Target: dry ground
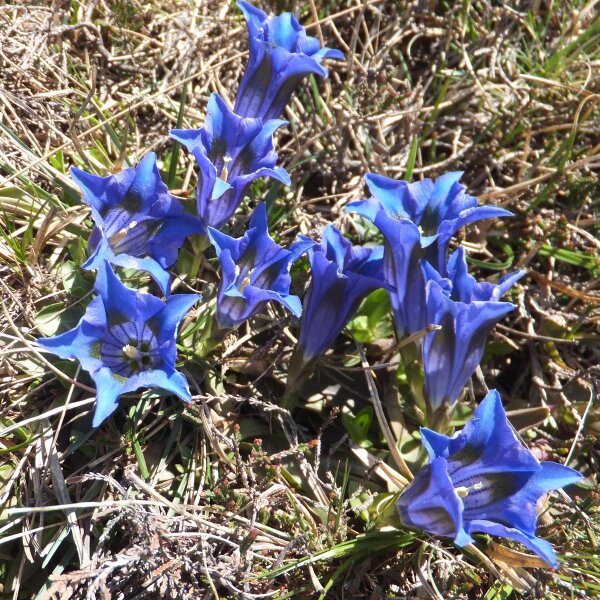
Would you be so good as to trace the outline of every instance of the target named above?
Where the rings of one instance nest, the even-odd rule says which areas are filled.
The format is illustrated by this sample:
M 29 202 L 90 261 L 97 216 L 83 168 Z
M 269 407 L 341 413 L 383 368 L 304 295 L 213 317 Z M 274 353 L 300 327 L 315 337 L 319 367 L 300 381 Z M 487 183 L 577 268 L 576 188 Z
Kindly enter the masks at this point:
M 91 277 L 79 270 L 91 221 L 67 172 L 73 164 L 102 175 L 133 163 L 151 149 L 160 156 L 166 181 L 183 197 L 194 196 L 194 164 L 169 141 L 168 130 L 178 125 L 199 127 L 212 90 L 232 101 L 246 61 L 246 28 L 233 3 L 197 0 L 61 0 L 32 2 L 24 0 L 0 6 L 0 409 L 0 598 L 313 598 L 435 597 L 439 598 L 592 597 L 600 595 L 599 534 L 597 482 L 600 416 L 595 400 L 600 373 L 599 319 L 600 143 L 600 19 L 595 2 L 539 0 L 505 3 L 366 0 L 262 4 L 265 10 L 295 10 L 313 34 L 346 53 L 346 63 L 331 63 L 328 82 L 306 81 L 288 109 L 289 126 L 279 137 L 280 158 L 293 179 L 291 188 L 255 188 L 273 202 L 274 231 L 286 242 L 299 232 L 315 236 L 325 223 L 333 221 L 350 235 L 364 235 L 341 208 L 364 193 L 362 178 L 367 171 L 408 178 L 435 177 L 448 170 L 465 170 L 464 182 L 483 202 L 501 204 L 516 213 L 512 220 L 469 229 L 465 242 L 479 278 L 518 268 L 530 269 L 514 298 L 519 310 L 498 326 L 471 394 L 480 399 L 484 384 L 501 389 L 527 442 L 542 457 L 562 460 L 588 475 L 576 501 L 556 494 L 541 521 L 540 534 L 553 542 L 566 562 L 559 573 L 537 568 L 539 562 L 490 541 L 481 556 L 460 552 L 450 544 L 402 530 L 361 536 L 378 514 L 367 499 L 386 491 L 391 478 L 380 464 L 368 469 L 351 453 L 338 410 L 327 390 L 321 413 L 303 411 L 295 421 L 277 406 L 281 374 L 269 366 L 288 360 L 290 323 L 276 311 L 244 328 L 205 361 L 187 349 L 185 368 L 197 384 L 191 408 L 147 394 L 123 401 L 121 413 L 96 432 L 90 432 L 89 412 L 95 393 L 75 364 L 43 360 L 30 341 L 75 322 L 89 296 Z M 336 386 L 366 388 L 361 371 L 341 371 L 343 344 L 325 358 L 321 375 Z M 390 420 L 399 408 L 383 369 L 377 377 Z M 390 342 L 367 344 L 371 364 L 390 359 Z M 210 255 L 191 287 L 215 286 Z M 241 231 L 241 216 L 231 229 Z

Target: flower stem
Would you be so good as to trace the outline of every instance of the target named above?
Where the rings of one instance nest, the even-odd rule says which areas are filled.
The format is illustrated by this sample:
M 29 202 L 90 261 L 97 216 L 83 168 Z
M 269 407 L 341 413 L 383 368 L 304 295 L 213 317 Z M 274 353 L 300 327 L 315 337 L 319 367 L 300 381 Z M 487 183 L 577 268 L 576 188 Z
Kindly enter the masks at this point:
M 214 315 L 209 319 L 207 328 L 204 331 L 198 344 L 197 352 L 199 356 L 204 357 L 208 356 L 211 352 L 221 344 L 230 331 L 229 329 L 220 329 Z
M 191 278 L 195 278 L 199 273 L 204 255 L 204 252 L 210 245 L 207 234 L 203 235 L 199 235 L 191 236 L 191 243 L 193 250 L 193 259 L 189 275 Z
M 302 350 L 297 346 L 291 358 L 288 370 L 288 375 L 285 392 L 280 402 L 281 407 L 291 411 L 295 408 L 298 402 L 300 389 L 305 381 L 312 374 L 315 361 L 314 357 L 306 362 Z

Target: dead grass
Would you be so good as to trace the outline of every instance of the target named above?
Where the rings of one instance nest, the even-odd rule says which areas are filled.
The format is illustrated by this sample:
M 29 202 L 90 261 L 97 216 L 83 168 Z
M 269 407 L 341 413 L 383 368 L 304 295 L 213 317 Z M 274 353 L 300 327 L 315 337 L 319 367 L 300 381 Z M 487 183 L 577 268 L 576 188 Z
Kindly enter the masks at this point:
M 107 426 L 92 434 L 87 414 L 95 394 L 75 364 L 45 362 L 30 346 L 40 331 L 40 310 L 62 304 L 61 319 L 74 315 L 91 287 L 88 274 L 76 279 L 71 270 L 81 263 L 90 220 L 67 173 L 72 164 L 102 174 L 133 164 L 150 149 L 159 153 L 171 187 L 192 198 L 195 184 L 192 160 L 176 151 L 168 138 L 183 105 L 183 126 L 199 127 L 210 91 L 233 100 L 246 60 L 246 31 L 232 4 L 219 2 L 88 0 L 78 2 L 26 2 L 0 7 L 0 295 L 4 307 L 0 316 L 0 593 L 6 598 L 281 598 L 486 597 L 592 597 L 600 593 L 600 569 L 595 551 L 599 530 L 596 492 L 583 492 L 576 505 L 567 497 L 551 498 L 552 514 L 541 530 L 569 558 L 559 573 L 523 568 L 537 566 L 508 548 L 486 547 L 492 570 L 476 555 L 415 534 L 361 538 L 371 501 L 402 479 L 398 466 L 351 449 L 338 414 L 350 388 L 359 406 L 369 397 L 362 372 L 336 371 L 337 354 L 328 356 L 321 375 L 329 383 L 320 415 L 306 411 L 295 423 L 277 404 L 282 375 L 272 365 L 287 360 L 293 328 L 277 311 L 243 329 L 207 362 L 189 360 L 185 367 L 198 385 L 191 409 L 146 393 L 131 398 Z M 600 19 L 594 2 L 374 2 L 317 3 L 319 23 L 312 18 L 313 2 L 298 7 L 312 34 L 345 51 L 347 63 L 331 64 L 328 82 L 306 82 L 288 109 L 289 128 L 279 137 L 280 156 L 294 184 L 273 194 L 279 237 L 317 233 L 327 221 L 363 236 L 341 207 L 364 194 L 362 178 L 368 170 L 396 177 L 434 177 L 447 170 L 463 170 L 470 191 L 489 203 L 500 203 L 517 214 L 508 224 L 486 223 L 469 231 L 467 245 L 482 278 L 519 266 L 531 274 L 516 298 L 518 313 L 498 328 L 482 371 L 488 385 L 500 387 L 513 409 L 548 407 L 550 419 L 517 423 L 542 458 L 564 457 L 597 485 L 599 412 L 594 400 L 599 380 L 599 143 Z M 399 410 L 385 369 L 376 375 L 388 416 Z M 367 348 L 370 365 L 389 362 L 390 352 L 384 343 Z M 193 286 L 215 280 L 207 267 Z M 482 380 L 475 378 L 473 394 L 480 396 Z

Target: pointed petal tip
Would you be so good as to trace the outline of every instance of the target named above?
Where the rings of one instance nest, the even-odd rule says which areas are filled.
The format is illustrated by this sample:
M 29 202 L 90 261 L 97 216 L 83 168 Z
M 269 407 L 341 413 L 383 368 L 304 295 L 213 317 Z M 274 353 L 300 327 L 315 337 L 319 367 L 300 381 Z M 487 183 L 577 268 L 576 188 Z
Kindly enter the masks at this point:
M 325 56 L 324 57 L 328 59 L 339 60 L 345 60 L 345 55 L 342 51 L 338 49 L 334 49 L 326 48 Z

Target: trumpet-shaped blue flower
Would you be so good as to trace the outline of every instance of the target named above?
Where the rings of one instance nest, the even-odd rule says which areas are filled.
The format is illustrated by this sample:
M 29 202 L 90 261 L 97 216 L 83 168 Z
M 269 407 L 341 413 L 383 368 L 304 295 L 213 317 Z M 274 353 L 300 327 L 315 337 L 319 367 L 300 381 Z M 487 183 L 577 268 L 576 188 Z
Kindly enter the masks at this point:
M 306 35 L 305 30 L 291 13 L 284 13 L 278 16 L 268 16 L 262 11 L 248 3 L 241 0 L 237 3 L 247 22 L 249 37 L 249 62 L 239 89 L 234 110 L 238 115 L 268 119 L 278 118 L 282 113 L 287 102 L 302 79 L 310 73 L 325 77 L 328 71 L 321 65 L 322 59 L 344 59 L 342 51 L 321 47 L 317 39 Z
M 428 278 L 421 265 L 424 259 L 444 278 L 447 274 L 446 266 L 450 239 L 459 229 L 469 223 L 484 219 L 512 215 L 509 211 L 492 206 L 477 206 L 476 198 L 467 194 L 464 186 L 457 182 L 463 173 L 453 172 L 442 176 L 434 182 L 428 179 L 413 183 L 396 180 L 370 173 L 364 178 L 372 195 L 369 199 L 349 204 L 347 209 L 370 219 L 382 232 L 385 242 L 384 264 L 385 278 L 395 289 L 390 294 L 397 332 L 401 338 L 423 329 L 428 324 L 425 306 L 425 289 Z
M 99 266 L 95 286 L 97 295 L 88 306 L 83 317 L 75 328 L 57 336 L 39 339 L 38 344 L 48 351 L 62 358 L 79 360 L 83 369 L 89 372 L 97 387 L 97 400 L 93 423 L 95 428 L 117 409 L 119 396 L 143 387 L 163 389 L 188 402 L 191 398 L 185 377 L 175 369 L 176 349 L 176 332 L 179 323 L 194 303 L 201 298 L 195 294 L 180 294 L 169 296 L 165 302 L 154 296 L 126 288 L 116 276 L 106 260 Z
M 435 182 L 429 179 L 410 183 L 374 174 L 366 174 L 365 181 L 372 195 L 369 199 L 349 204 L 348 209 L 364 216 L 373 222 L 379 211 L 383 210 L 387 215 L 401 223 L 408 221 L 417 226 L 420 234 L 420 243 L 424 250 L 424 258 L 444 277 L 448 254 L 449 242 L 452 236 L 465 225 L 485 219 L 512 216 L 511 212 L 495 206 L 477 206 L 477 198 L 467 194 L 465 186 L 459 183 L 463 172 L 450 172 L 438 178 Z
M 468 272 L 463 248 L 459 248 L 451 257 L 448 263 L 449 279 L 444 280 L 437 275 L 437 281 L 432 278 L 426 285 L 426 322 L 443 326 L 441 330 L 428 333 L 423 342 L 422 355 L 425 378 L 425 388 L 428 408 L 432 413 L 443 407 L 452 407 L 458 399 L 465 385 L 481 361 L 487 338 L 496 323 L 506 314 L 514 309 L 514 304 L 500 301 L 500 297 L 526 272 L 519 272 L 503 277 L 497 285 L 485 282 L 479 284 Z
M 386 285 L 383 280 L 383 247 L 370 248 L 352 245 L 337 228 L 329 224 L 324 230 L 321 245 L 313 244 L 309 251 L 311 270 L 311 282 L 304 299 L 303 314 L 300 331 L 298 351 L 302 353 L 302 362 L 305 364 L 326 351 L 349 321 L 357 310 L 361 301 L 371 292 Z
M 217 323 L 220 329 L 233 329 L 262 310 L 268 301 L 273 300 L 281 304 L 297 317 L 301 315 L 301 303 L 299 297 L 289 294 L 291 279 L 289 272 L 291 265 L 308 247 L 308 242 L 297 242 L 288 250 L 275 243 L 268 232 L 266 205 L 261 203 L 255 210 L 250 221 L 250 227 L 242 238 L 236 239 L 209 227 L 208 231 L 209 239 L 215 248 L 222 267 L 222 274 L 218 289 L 217 306 Z
M 274 119 L 264 122 L 260 119 L 241 117 L 231 111 L 217 94 L 212 94 L 209 100 L 205 125 L 199 130 L 171 130 L 171 136 L 185 146 L 194 156 L 199 166 L 197 193 L 197 207 L 199 218 L 205 227 L 221 228 L 231 217 L 241 202 L 250 183 L 259 177 L 272 177 L 288 186 L 290 182 L 288 174 L 283 168 L 275 166 L 277 158 L 273 143 L 273 133 L 287 121 Z
M 477 407 L 473 417 L 462 430 L 450 437 L 422 428 L 422 441 L 429 454 L 430 463 L 419 471 L 413 481 L 397 501 L 396 508 L 404 524 L 433 534 L 452 538 L 457 545 L 464 546 L 472 542 L 472 534 L 483 533 L 512 539 L 521 543 L 534 552 L 554 568 L 558 567 L 557 559 L 550 543 L 535 536 L 538 502 L 546 493 L 576 482 L 582 478 L 581 473 L 552 461 L 541 462 L 519 441 L 507 419 L 499 394 L 493 389 Z
M 427 325 L 425 305 L 425 286 L 427 280 L 421 266 L 424 254 L 421 244 L 421 235 L 418 227 L 407 219 L 395 220 L 384 211 L 380 209 L 373 221 L 384 237 L 383 270 L 385 280 L 394 286 L 388 291 L 394 314 L 395 327 L 400 338 L 410 335 L 422 329 Z
M 115 265 L 149 272 L 166 296 L 169 292 L 169 274 L 164 270 L 176 261 L 178 252 L 186 237 L 203 231 L 198 219 L 185 213 L 181 203 L 169 193 L 167 187 L 161 180 L 154 153 L 148 153 L 137 166 L 106 177 L 93 175 L 76 168 L 71 169 L 72 177 L 83 193 L 83 201 L 90 206 L 95 226 L 89 240 L 90 257 L 82 267 L 89 270 L 101 268 L 105 260 Z

